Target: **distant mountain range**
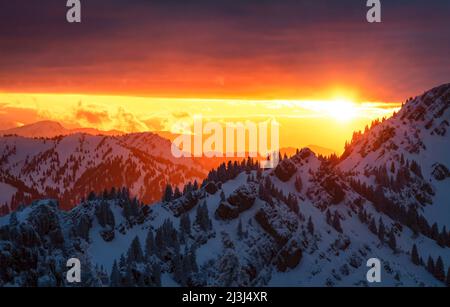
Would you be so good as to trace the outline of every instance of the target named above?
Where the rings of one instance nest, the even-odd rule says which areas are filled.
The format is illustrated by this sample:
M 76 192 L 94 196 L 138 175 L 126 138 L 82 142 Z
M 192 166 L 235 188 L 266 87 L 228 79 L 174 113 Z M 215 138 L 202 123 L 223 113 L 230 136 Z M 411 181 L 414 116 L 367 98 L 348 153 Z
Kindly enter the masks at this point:
M 16 135 L 25 137 L 36 138 L 40 137 L 47 138 L 52 138 L 52 137 L 69 135 L 79 133 L 84 133 L 94 135 L 106 135 L 110 136 L 119 135 L 125 134 L 121 131 L 115 130 L 104 131 L 93 128 L 83 128 L 67 129 L 62 126 L 59 122 L 52 121 L 46 120 L 48 121 L 41 121 L 19 127 L 12 128 L 5 130 L 0 130 L 0 136 L 9 135 Z
M 182 186 L 190 181 L 201 181 L 206 175 L 208 171 L 229 160 L 225 157 L 211 158 L 175 159 L 171 154 L 171 141 L 179 135 L 163 131 L 128 134 L 116 130 L 104 131 L 93 128 L 66 129 L 60 123 L 53 121 L 42 121 L 31 124 L 0 131 L 0 166 L 0 206 L 5 205 L 12 209 L 23 203 L 50 196 L 62 201 L 62 206 L 68 208 L 92 191 L 98 192 L 123 185 L 130 187 L 131 193 L 147 203 L 159 200 L 166 183 Z M 333 152 L 328 149 L 312 145 L 311 149 L 319 154 L 328 155 Z M 298 150 L 292 147 L 279 149 L 282 155 L 293 156 Z M 117 173 L 116 167 L 135 160 L 137 164 L 127 164 L 123 174 L 110 176 Z M 175 169 L 170 172 L 163 171 L 166 167 Z M 104 174 L 108 174 L 107 180 L 102 180 Z M 234 158 L 233 161 L 239 161 L 243 158 Z
M 208 169 L 201 162 L 188 158 L 174 158 L 171 154 L 171 142 L 153 133 L 140 133 L 115 136 L 93 135 L 82 133 L 78 133 L 49 138 L 31 138 L 13 135 L 0 137 L 0 204 L 6 204 L 13 209 L 34 199 L 50 197 L 60 200 L 63 208 L 70 208 L 92 191 L 99 192 L 112 187 L 128 187 L 131 193 L 146 203 L 150 203 L 160 199 L 166 183 L 182 186 L 190 181 L 200 181 L 206 176 Z M 50 127 L 55 125 L 45 123 L 44 127 Z

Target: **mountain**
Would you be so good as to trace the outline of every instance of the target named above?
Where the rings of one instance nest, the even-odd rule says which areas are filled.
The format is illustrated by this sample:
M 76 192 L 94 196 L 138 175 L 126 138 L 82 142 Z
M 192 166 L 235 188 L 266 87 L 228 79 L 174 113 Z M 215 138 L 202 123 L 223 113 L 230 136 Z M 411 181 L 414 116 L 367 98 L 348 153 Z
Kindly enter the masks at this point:
M 0 136 L 10 135 L 14 135 L 33 138 L 50 138 L 63 135 L 67 135 L 79 133 L 84 133 L 94 135 L 107 135 L 111 136 L 118 135 L 123 135 L 124 133 L 116 130 L 104 131 L 99 130 L 94 128 L 85 128 L 67 129 L 63 127 L 60 123 L 53 121 L 46 120 L 48 121 L 41 121 L 34 123 L 22 126 L 0 131 Z
M 450 139 L 449 135 L 450 111 L 450 84 L 445 84 L 406 102 L 402 109 L 392 117 L 382 122 L 373 122 L 371 129 L 367 128 L 365 133 L 355 133 L 352 142 L 348 144 L 338 167 L 348 179 L 358 180 L 359 185 L 363 184 L 385 194 L 389 201 L 411 207 L 427 217 L 428 221 L 432 224 L 436 222 L 441 226 L 450 227 L 450 206 L 448 202 L 450 186 L 450 171 Z
M 333 154 L 336 154 L 334 150 L 327 148 L 311 144 L 305 147 L 308 148 L 312 150 L 316 155 L 329 156 Z M 280 148 L 280 153 L 284 156 L 285 153 L 288 156 L 292 156 L 296 154 L 298 152 L 298 148 L 290 147 L 282 147 L 284 148 Z
M 176 159 L 171 154 L 171 142 L 151 133 L 140 133 L 117 136 L 97 136 L 77 133 L 50 139 L 36 138 L 27 138 L 19 136 L 5 136 L 0 138 L 0 187 L 1 191 L 0 204 L 8 204 L 14 209 L 20 204 L 26 203 L 32 200 L 50 197 L 58 199 L 64 208 L 69 208 L 77 203 L 91 191 L 99 192 L 112 187 L 128 187 L 133 195 L 148 203 L 159 200 L 166 183 L 170 182 L 175 185 L 185 185 L 188 181 L 201 180 L 207 173 L 208 169 L 188 158 Z
M 450 85 L 443 85 L 409 101 L 392 118 L 375 122 L 363 132 L 357 132 L 341 157 L 319 157 L 308 147 L 281 161 L 276 168 L 263 170 L 250 158 L 245 163 L 231 162 L 210 171 L 200 186 L 187 184 L 181 193 L 168 186 L 161 201 L 147 207 L 131 197 L 128 188 L 116 189 L 98 194 L 92 194 L 71 210 L 62 210 L 54 200 L 40 200 L 0 218 L 0 258 L 5 265 L 0 266 L 0 286 L 71 286 L 64 278 L 67 258 L 78 257 L 85 269 L 81 285 L 90 286 L 374 286 L 444 286 L 450 282 L 450 240 L 448 207 L 444 200 L 449 200 L 448 147 L 448 132 Z M 380 260 L 381 283 L 369 283 L 366 277 L 368 260 L 373 258 Z
M 313 145 L 311 144 L 306 147 L 309 148 L 317 155 L 328 156 L 329 156 L 333 154 L 336 154 L 335 150 L 333 150 L 329 148 L 324 147 L 316 145 Z
M 351 190 L 330 167 L 326 161 L 321 161 L 310 150 L 306 149 L 290 159 L 283 160 L 279 169 L 262 171 L 250 163 L 245 166 L 234 165 L 224 172 L 210 172 L 210 179 L 199 188 L 190 187 L 181 195 L 174 196 L 170 194 L 166 201 L 144 207 L 129 197 L 128 190 L 116 190 L 100 195 L 92 195 L 70 211 L 61 210 L 55 201 L 38 201 L 9 215 L 0 218 L 0 258 L 6 265 L 0 267 L 0 285 L 45 286 L 71 286 L 64 277 L 66 259 L 76 257 L 80 260 L 85 271 L 82 281 L 84 286 L 265 286 L 368 286 L 366 260 L 376 257 L 382 261 L 382 286 L 443 286 L 437 271 L 430 273 L 419 263 L 430 256 L 436 264 L 441 258 L 447 264 L 450 259 L 450 248 L 438 246 L 432 239 L 419 235 L 414 237 L 412 230 L 377 212 L 368 200 Z M 420 256 L 417 264 L 413 263 L 410 252 L 415 244 Z M 376 229 L 384 229 L 382 234 L 374 233 L 367 221 L 376 220 Z M 13 261 L 16 254 L 20 262 Z

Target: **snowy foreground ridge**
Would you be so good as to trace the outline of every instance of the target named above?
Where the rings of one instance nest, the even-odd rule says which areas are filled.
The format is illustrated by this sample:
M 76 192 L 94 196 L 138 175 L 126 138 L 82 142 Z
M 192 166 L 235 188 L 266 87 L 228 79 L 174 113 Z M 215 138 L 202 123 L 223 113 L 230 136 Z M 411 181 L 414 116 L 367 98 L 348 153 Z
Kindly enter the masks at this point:
M 67 282 L 65 276 L 67 259 L 75 257 L 82 261 L 82 285 L 89 286 L 410 286 L 446 286 L 450 279 L 450 139 L 450 84 L 446 84 L 408 101 L 399 112 L 389 119 L 374 123 L 363 132 L 355 134 L 341 158 L 318 158 L 310 149 L 303 149 L 290 158 L 284 158 L 274 170 L 263 170 L 251 160 L 240 163 L 228 163 L 211 172 L 201 185 L 188 184 L 182 192 L 168 188 L 161 202 L 146 206 L 132 196 L 129 188 L 114 189 L 99 195 L 91 193 L 86 199 L 69 211 L 62 210 L 54 200 L 38 201 L 0 218 L 0 286 L 77 286 Z M 366 281 L 366 261 L 370 258 L 381 259 L 381 283 L 371 284 Z

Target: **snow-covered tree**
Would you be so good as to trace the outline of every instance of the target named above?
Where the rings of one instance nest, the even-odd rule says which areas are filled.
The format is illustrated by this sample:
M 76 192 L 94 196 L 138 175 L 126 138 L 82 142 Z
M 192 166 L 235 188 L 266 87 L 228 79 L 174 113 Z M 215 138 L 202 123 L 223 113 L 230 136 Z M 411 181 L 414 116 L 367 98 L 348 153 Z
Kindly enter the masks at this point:
M 149 228 L 145 242 L 145 258 L 147 259 L 154 254 L 155 254 L 155 242 L 153 232 L 154 231 L 150 228 Z
M 117 265 L 117 261 L 114 261 L 111 272 L 110 279 L 110 286 L 113 287 L 120 287 L 121 285 L 121 276 Z
M 420 256 L 419 256 L 416 244 L 414 244 L 412 248 L 411 255 L 411 261 L 416 265 L 420 265 Z
M 391 249 L 395 252 L 397 251 L 397 245 L 394 231 L 392 230 L 391 230 L 389 235 L 389 239 L 388 244 Z
M 441 256 L 439 256 L 437 260 L 435 265 L 434 276 L 439 280 L 443 282 L 445 281 L 445 276 L 444 265 Z
M 309 233 L 312 234 L 314 234 L 314 224 L 313 224 L 311 216 L 310 216 L 308 220 L 307 228 Z
M 127 257 L 128 263 L 133 262 L 143 262 L 144 258 L 140 242 L 139 243 L 139 238 L 136 236 L 133 240 L 129 248 L 127 253 Z
M 191 233 L 191 224 L 189 216 L 189 214 L 185 213 L 181 216 L 180 221 L 180 232 L 181 232 L 185 234 L 190 235 Z
M 379 220 L 378 235 L 379 240 L 382 242 L 384 242 L 385 231 L 385 227 L 382 219 L 380 216 Z

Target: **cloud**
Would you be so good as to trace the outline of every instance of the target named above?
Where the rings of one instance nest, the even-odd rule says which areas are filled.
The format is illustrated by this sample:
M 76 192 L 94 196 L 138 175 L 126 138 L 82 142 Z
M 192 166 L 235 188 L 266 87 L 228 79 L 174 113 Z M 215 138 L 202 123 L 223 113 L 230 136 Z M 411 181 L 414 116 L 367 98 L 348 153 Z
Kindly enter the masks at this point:
M 96 111 L 85 109 L 78 109 L 75 114 L 75 118 L 79 120 L 84 120 L 90 124 L 99 125 L 104 123 L 110 121 L 109 114 L 105 111 Z
M 365 23 L 366 1 L 336 0 L 307 1 L 295 0 L 272 1 L 262 0 L 233 1 L 225 0 L 166 1 L 120 0 L 90 1 L 83 10 L 83 23 L 74 26 L 63 21 L 67 8 L 56 0 L 38 1 L 16 0 L 3 2 L 0 19 L 0 89 L 12 92 L 17 91 L 145 94 L 157 96 L 206 97 L 254 97 L 259 94 L 269 98 L 310 96 L 335 82 L 344 82 L 380 100 L 397 100 L 448 80 L 450 72 L 450 50 L 448 9 L 450 2 L 442 0 L 390 1 L 383 4 L 383 24 L 375 25 Z
M 24 124 L 30 124 L 39 121 L 49 119 L 42 116 L 37 110 L 28 108 L 24 108 L 12 107 L 5 104 L 0 103 L 0 130 L 3 130 L 13 128 L 20 126 Z
M 145 123 L 149 130 L 154 131 L 165 131 L 166 129 L 166 125 L 168 122 L 169 121 L 165 118 L 152 117 L 144 121 L 143 122 Z
M 138 119 L 135 115 L 131 113 L 126 111 L 123 107 L 119 107 L 117 111 L 117 113 L 112 116 L 112 120 L 116 129 L 127 132 L 139 132 L 148 130 L 148 128 L 146 124 Z
M 188 112 L 182 111 L 177 111 L 179 112 L 174 112 L 173 111 L 172 116 L 178 119 L 185 118 L 190 116 Z

